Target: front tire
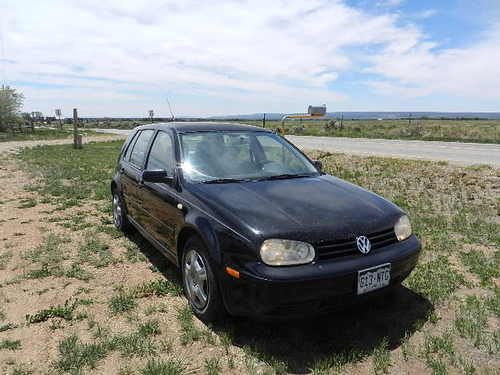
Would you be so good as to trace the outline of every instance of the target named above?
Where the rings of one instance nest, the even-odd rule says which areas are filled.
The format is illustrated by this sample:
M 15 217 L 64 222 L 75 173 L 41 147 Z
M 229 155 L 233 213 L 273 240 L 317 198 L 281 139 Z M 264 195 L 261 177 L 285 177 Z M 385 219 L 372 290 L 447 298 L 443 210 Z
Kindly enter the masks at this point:
M 194 237 L 187 241 L 184 247 L 182 262 L 182 276 L 184 292 L 186 296 L 194 314 L 203 321 L 208 322 L 213 322 L 219 320 L 225 313 L 217 281 L 215 277 L 208 253 L 203 243 L 198 238 Z
M 113 218 L 113 222 L 116 228 L 117 229 L 125 233 L 129 232 L 131 227 L 130 223 L 127 218 L 126 211 L 121 195 L 115 190 L 113 193 L 112 202 Z

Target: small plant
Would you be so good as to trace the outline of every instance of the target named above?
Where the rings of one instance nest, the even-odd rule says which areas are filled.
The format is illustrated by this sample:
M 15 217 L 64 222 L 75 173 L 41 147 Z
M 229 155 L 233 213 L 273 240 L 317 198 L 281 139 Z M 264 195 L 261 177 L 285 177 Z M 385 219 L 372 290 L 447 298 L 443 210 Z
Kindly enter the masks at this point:
M 221 372 L 221 367 L 220 362 L 218 358 L 214 357 L 215 358 L 206 359 L 204 365 L 205 371 L 207 375 L 217 375 Z
M 73 263 L 70 269 L 66 271 L 65 276 L 69 278 L 73 278 L 84 281 L 89 281 L 92 277 L 93 279 L 93 274 L 88 271 L 84 269 L 77 263 Z
M 410 288 L 423 294 L 429 298 L 432 302 L 437 303 L 446 299 L 461 285 L 465 283 L 463 276 L 450 266 L 448 259 L 444 256 L 438 256 L 437 258 L 426 263 L 420 264 L 409 278 L 407 282 Z
M 22 364 L 20 365 L 16 365 L 12 371 L 12 375 L 29 375 L 33 373 L 34 372 Z
M 88 263 L 97 268 L 105 267 L 115 262 L 115 260 L 110 250 L 108 245 L 94 235 L 89 235 L 86 239 L 80 246 L 78 250 L 80 261 Z
M 130 262 L 133 263 L 142 262 L 146 260 L 146 258 L 143 253 L 139 250 L 139 248 L 135 243 L 127 242 L 125 246 L 126 248 L 125 254 L 124 254 L 126 259 Z
M 477 251 L 469 251 L 471 252 L 461 254 L 461 259 L 464 264 L 468 267 L 470 271 L 479 277 L 482 286 L 487 286 L 492 284 L 492 279 L 500 277 L 500 252 L 497 252 L 495 256 L 490 260 L 483 252 Z
M 122 291 L 118 294 L 112 297 L 109 301 L 108 305 L 112 313 L 116 315 L 117 314 L 133 310 L 138 306 L 132 294 L 126 293 Z
M 500 287 L 495 287 L 494 294 L 493 296 L 488 298 L 486 301 L 486 305 L 490 311 L 498 317 L 500 317 Z
M 386 338 L 384 338 L 377 347 L 373 350 L 373 369 L 376 374 L 384 374 L 388 373 L 389 368 L 391 365 L 390 351 L 388 349 L 388 342 Z
M 81 343 L 76 335 L 72 335 L 62 341 L 59 345 L 60 358 L 56 363 L 56 367 L 63 371 L 73 373 L 80 373 L 83 368 L 86 367 L 95 368 L 98 361 L 105 357 L 109 349 L 108 345 L 101 343 L 95 343 L 87 344 Z
M 0 350 L 4 349 L 11 350 L 19 350 L 21 347 L 21 341 L 19 340 L 15 340 L 3 339 L 5 340 L 0 340 Z
M 28 323 L 32 324 L 46 321 L 51 318 L 61 318 L 65 320 L 72 320 L 74 311 L 79 303 L 78 299 L 71 303 L 68 299 L 64 305 L 54 306 L 47 309 L 42 310 L 32 315 L 26 315 L 26 319 Z
M 6 266 L 12 257 L 13 255 L 12 249 L 2 254 L 0 254 L 0 270 L 2 270 L 6 268 Z
M 324 375 L 332 373 L 341 373 L 345 365 L 349 363 L 354 362 L 361 360 L 364 356 L 364 354 L 358 350 L 352 349 L 353 350 L 344 351 L 337 353 L 335 353 L 327 357 L 317 360 L 314 364 L 312 368 L 312 373 L 316 375 Z
M 23 258 L 32 262 L 41 264 L 41 268 L 28 272 L 24 277 L 33 279 L 44 278 L 50 276 L 62 276 L 61 265 L 62 261 L 65 259 L 65 255 L 60 247 L 60 245 L 68 241 L 67 238 L 60 237 L 51 233 L 46 238 L 43 244 L 32 250 L 28 251 L 23 254 Z
M 182 292 L 182 288 L 178 284 L 174 283 L 169 280 L 165 279 L 158 279 L 156 280 L 148 281 L 141 284 L 132 289 L 132 294 L 137 298 L 142 298 L 154 295 L 160 297 L 168 295 L 174 295 L 179 296 Z
M 477 296 L 467 296 L 466 300 L 460 307 L 455 322 L 455 326 L 460 336 L 470 339 L 475 347 L 484 347 L 491 353 L 495 352 L 498 348 L 500 342 L 498 338 L 486 331 L 487 325 L 488 313 L 487 306 L 489 299 L 485 302 L 481 301 Z
M 163 361 L 152 359 L 147 362 L 145 367 L 140 370 L 141 375 L 180 375 L 184 373 L 185 366 L 180 362 L 176 360 L 171 360 Z
M 20 199 L 20 204 L 16 207 L 22 209 L 35 207 L 37 205 L 37 201 L 35 199 L 31 198 Z
M 181 326 L 181 331 L 182 333 L 180 339 L 182 344 L 185 345 L 194 341 L 198 341 L 202 337 L 202 333 L 200 329 L 199 329 L 194 325 L 192 312 L 189 306 L 185 306 L 184 308 L 180 309 L 177 316 Z
M 17 325 L 12 323 L 6 323 L 8 324 L 0 325 L 0 332 L 2 332 L 17 328 Z
M 449 361 L 454 362 L 454 356 L 455 354 L 452 336 L 450 332 L 446 332 L 439 336 L 435 336 L 429 335 L 425 336 L 424 347 L 424 356 L 427 366 L 437 375 L 443 375 L 447 373 L 447 366 L 444 361 L 447 357 Z
M 412 347 L 410 341 L 410 336 L 407 331 L 407 333 L 405 333 L 405 336 L 401 343 L 401 349 L 404 360 L 406 361 L 408 360 L 412 350 Z

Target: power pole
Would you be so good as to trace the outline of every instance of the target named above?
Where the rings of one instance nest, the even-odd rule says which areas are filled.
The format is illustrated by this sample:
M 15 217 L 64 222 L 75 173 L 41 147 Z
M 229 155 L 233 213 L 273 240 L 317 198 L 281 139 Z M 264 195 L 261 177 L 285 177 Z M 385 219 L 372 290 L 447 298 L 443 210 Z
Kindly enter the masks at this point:
M 263 128 L 267 127 L 266 126 L 266 113 L 264 113 L 263 116 L 263 121 L 262 119 L 263 123 Z

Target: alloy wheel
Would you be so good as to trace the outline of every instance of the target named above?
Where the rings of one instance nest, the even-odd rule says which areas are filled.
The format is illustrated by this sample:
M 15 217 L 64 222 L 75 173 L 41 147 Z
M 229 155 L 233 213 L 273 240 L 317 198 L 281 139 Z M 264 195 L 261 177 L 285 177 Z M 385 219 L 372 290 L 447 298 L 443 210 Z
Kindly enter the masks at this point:
M 114 223 L 117 228 L 120 228 L 122 223 L 122 208 L 120 200 L 119 195 L 115 193 L 113 196 L 113 200 L 112 204 L 113 208 L 113 219 Z
M 207 305 L 209 298 L 209 287 L 207 277 L 207 267 L 204 259 L 195 249 L 189 250 L 184 259 L 184 278 L 186 287 L 186 291 L 189 299 L 195 308 L 202 311 Z

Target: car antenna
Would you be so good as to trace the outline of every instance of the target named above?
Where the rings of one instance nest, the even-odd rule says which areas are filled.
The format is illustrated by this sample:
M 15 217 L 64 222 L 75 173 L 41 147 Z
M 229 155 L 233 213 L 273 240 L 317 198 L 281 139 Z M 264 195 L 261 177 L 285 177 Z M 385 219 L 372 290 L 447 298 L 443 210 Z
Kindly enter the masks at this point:
M 171 116 L 171 121 L 174 121 L 175 120 L 175 116 L 172 110 L 171 104 L 170 103 L 168 97 L 167 97 L 166 101 L 167 101 L 169 108 L 169 109 Z

